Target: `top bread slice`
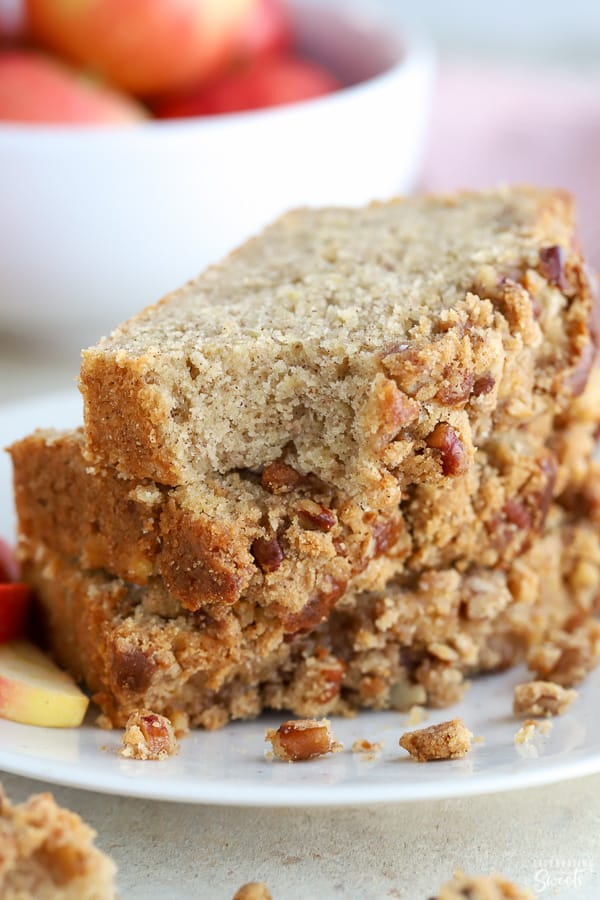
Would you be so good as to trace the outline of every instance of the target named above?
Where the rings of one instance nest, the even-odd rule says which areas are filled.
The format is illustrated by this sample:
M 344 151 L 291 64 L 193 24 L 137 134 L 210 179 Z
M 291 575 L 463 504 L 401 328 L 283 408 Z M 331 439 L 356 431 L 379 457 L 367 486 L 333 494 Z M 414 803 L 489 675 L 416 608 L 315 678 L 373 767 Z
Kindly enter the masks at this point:
M 375 507 L 397 504 L 409 484 L 439 481 L 464 472 L 473 463 L 474 449 L 494 431 L 510 430 L 533 418 L 558 412 L 583 388 L 595 351 L 590 335 L 591 290 L 574 237 L 572 202 L 563 192 L 518 188 L 451 196 L 402 199 L 358 209 L 305 209 L 291 212 L 184 287 L 138 314 L 83 354 L 80 384 L 84 399 L 86 456 L 90 465 L 114 465 L 124 477 L 150 478 L 167 486 L 189 483 L 207 473 L 259 468 L 278 458 Z

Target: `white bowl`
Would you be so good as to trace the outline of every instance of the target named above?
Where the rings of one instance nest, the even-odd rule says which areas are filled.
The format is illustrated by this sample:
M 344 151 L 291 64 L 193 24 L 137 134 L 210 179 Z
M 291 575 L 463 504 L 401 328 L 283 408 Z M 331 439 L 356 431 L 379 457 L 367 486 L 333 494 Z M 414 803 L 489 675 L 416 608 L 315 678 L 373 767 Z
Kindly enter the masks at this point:
M 410 190 L 418 177 L 429 116 L 433 63 L 428 47 L 397 32 L 388 22 L 373 21 L 305 2 L 293 3 L 299 45 L 337 71 L 351 86 L 320 99 L 277 108 L 201 119 L 153 121 L 134 126 L 76 127 L 0 125 L 0 331 L 43 335 L 44 341 L 90 344 L 129 315 L 186 281 L 283 211 L 297 205 L 358 204 Z

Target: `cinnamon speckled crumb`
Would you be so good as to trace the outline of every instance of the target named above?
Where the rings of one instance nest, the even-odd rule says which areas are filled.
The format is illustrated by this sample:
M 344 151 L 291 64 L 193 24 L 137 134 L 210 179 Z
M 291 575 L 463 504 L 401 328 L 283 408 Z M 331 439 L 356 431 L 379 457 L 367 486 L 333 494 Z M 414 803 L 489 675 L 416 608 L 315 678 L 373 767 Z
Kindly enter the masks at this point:
M 456 759 L 464 757 L 471 749 L 472 734 L 466 727 L 460 717 L 419 730 L 404 733 L 400 739 L 400 746 L 407 751 L 415 759 L 422 762 L 426 761 Z
M 575 690 L 565 688 L 555 683 L 546 681 L 535 681 L 517 685 L 514 691 L 513 712 L 518 715 L 539 716 L 553 716 L 562 714 L 578 696 Z
M 112 860 L 94 845 L 95 832 L 74 813 L 57 805 L 52 795 L 48 793 L 31 796 L 23 803 L 13 806 L 5 796 L 0 785 L 0 896 L 5 900 L 76 900 L 115 900 L 116 894 L 114 881 L 116 868 Z
M 441 887 L 437 895 L 429 900 L 535 900 L 534 895 L 531 890 L 519 886 L 499 875 L 495 874 L 488 876 L 472 876 L 457 870 L 452 879 Z

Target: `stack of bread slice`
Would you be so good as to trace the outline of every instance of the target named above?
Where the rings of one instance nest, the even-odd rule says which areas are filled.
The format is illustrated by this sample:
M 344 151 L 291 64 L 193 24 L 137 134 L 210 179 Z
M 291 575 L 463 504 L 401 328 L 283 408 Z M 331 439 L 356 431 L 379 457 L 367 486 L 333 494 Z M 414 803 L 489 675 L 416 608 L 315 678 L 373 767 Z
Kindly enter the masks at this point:
M 600 655 L 600 630 L 592 617 L 600 602 L 600 479 L 592 458 L 600 416 L 600 379 L 595 369 L 594 289 L 575 240 L 571 199 L 561 192 L 519 188 L 451 196 L 404 199 L 357 209 L 298 210 L 288 214 L 201 276 L 136 316 L 83 354 L 80 385 L 84 400 L 84 428 L 74 432 L 39 431 L 12 446 L 21 564 L 36 591 L 48 646 L 59 662 L 87 684 L 107 720 L 118 726 L 139 706 L 169 715 L 185 712 L 192 723 L 210 728 L 275 707 L 306 715 L 427 703 L 443 706 L 460 698 L 467 677 L 528 659 L 537 673 L 565 684 L 581 679 Z

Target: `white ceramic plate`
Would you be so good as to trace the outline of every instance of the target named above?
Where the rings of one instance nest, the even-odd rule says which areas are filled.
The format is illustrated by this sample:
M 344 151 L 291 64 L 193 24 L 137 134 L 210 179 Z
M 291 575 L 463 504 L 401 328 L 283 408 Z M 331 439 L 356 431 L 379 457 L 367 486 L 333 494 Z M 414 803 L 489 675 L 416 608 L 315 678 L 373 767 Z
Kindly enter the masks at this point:
M 476 681 L 464 701 L 451 710 L 429 712 L 427 725 L 460 714 L 475 734 L 484 738 L 465 760 L 427 764 L 414 763 L 398 746 L 399 735 L 407 728 L 406 716 L 396 713 L 364 713 L 351 720 L 333 720 L 334 733 L 347 749 L 331 757 L 307 763 L 291 765 L 265 759 L 264 730 L 282 721 L 282 716 L 266 716 L 255 722 L 234 724 L 216 733 L 196 732 L 184 739 L 178 756 L 159 763 L 124 760 L 118 756 L 119 733 L 102 731 L 93 726 L 93 714 L 85 726 L 75 730 L 41 729 L 0 720 L 0 770 L 56 783 L 107 793 L 186 802 L 252 806 L 314 806 L 407 801 L 510 790 L 600 772 L 600 718 L 597 714 L 600 671 L 586 681 L 572 710 L 554 722 L 548 736 L 540 736 L 533 745 L 516 747 L 513 740 L 518 724 L 511 715 L 512 689 L 525 673 L 514 671 Z M 4 445 L 38 426 L 70 426 L 80 422 L 80 397 L 74 392 L 43 396 L 15 406 L 0 407 L 0 445 Z M 0 460 L 0 533 L 11 535 L 14 527 L 8 460 Z M 383 742 L 383 751 L 371 761 L 349 751 L 356 738 Z

